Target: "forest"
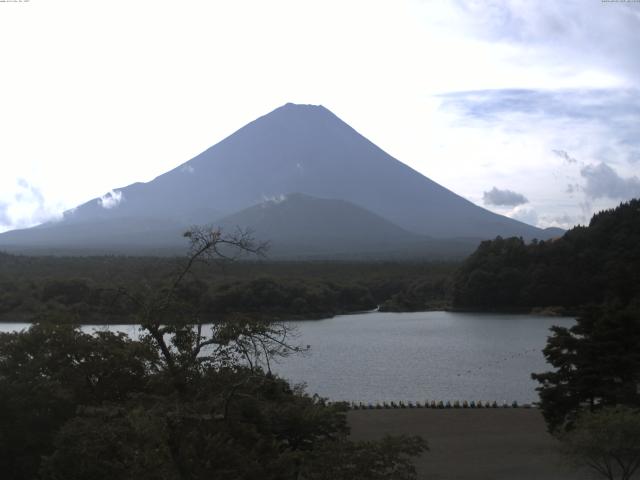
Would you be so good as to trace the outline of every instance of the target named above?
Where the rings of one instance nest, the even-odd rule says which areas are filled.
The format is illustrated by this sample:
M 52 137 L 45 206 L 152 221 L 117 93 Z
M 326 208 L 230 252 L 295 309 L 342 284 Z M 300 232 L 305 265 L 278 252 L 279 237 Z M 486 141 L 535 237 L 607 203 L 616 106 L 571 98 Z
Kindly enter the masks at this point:
M 211 318 L 231 311 L 277 319 L 308 319 L 379 308 L 392 311 L 423 310 L 441 307 L 448 303 L 449 279 L 457 264 L 453 262 L 339 262 L 335 261 L 297 262 L 269 261 L 268 257 L 261 260 L 256 258 L 232 262 L 219 259 L 212 265 L 197 264 L 193 266 L 193 275 L 181 286 L 183 295 L 190 295 L 198 305 L 202 314 Z M 27 321 L 48 316 L 63 318 L 72 323 L 128 323 L 133 321 L 134 305 L 121 291 L 142 286 L 148 290 L 158 289 L 174 275 L 183 258 L 108 256 L 82 257 L 34 257 L 0 253 L 0 321 Z
M 588 226 L 577 226 L 565 233 L 562 237 L 547 241 L 534 241 L 528 244 L 520 238 L 499 238 L 482 242 L 478 248 L 457 270 L 452 281 L 451 299 L 454 308 L 484 310 L 516 310 L 528 311 L 537 307 L 555 307 L 558 313 L 577 313 L 581 307 L 591 304 L 618 302 L 626 304 L 640 297 L 640 200 L 636 199 L 622 204 L 613 209 L 602 211 L 593 216 Z

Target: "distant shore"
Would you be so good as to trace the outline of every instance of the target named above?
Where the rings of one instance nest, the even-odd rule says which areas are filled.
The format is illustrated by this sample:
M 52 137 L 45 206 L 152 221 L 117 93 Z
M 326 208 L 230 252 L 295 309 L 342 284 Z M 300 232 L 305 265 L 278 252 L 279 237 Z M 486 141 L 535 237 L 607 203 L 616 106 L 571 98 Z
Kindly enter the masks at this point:
M 553 306 L 526 307 L 516 308 L 503 307 L 505 308 L 481 308 L 477 307 L 469 308 L 457 307 L 449 306 L 440 310 L 460 313 L 485 313 L 508 314 L 524 314 L 545 316 L 552 317 L 574 317 L 579 315 L 580 307 L 574 308 L 568 308 L 561 306 Z
M 547 431 L 541 412 L 536 409 L 393 409 L 389 410 L 353 410 L 347 413 L 354 440 L 377 440 L 386 434 L 397 435 L 420 435 L 428 442 L 430 450 L 415 461 L 419 479 L 442 480 L 574 480 L 589 478 L 588 472 L 574 470 L 559 453 L 559 444 Z
M 308 314 L 302 319 L 300 315 L 292 314 L 271 316 L 268 320 L 275 322 L 298 322 L 323 320 L 333 318 L 337 316 L 354 315 L 373 313 L 410 313 L 433 312 L 439 311 L 456 313 L 511 314 L 534 315 L 553 317 L 574 317 L 579 314 L 574 311 L 558 311 L 553 307 L 515 310 L 503 309 L 495 310 L 448 308 L 437 308 L 418 310 L 392 310 L 379 308 L 369 310 L 347 311 Z M 130 315 L 126 316 L 87 315 L 82 322 L 69 321 L 68 323 L 73 324 L 92 326 L 129 325 L 138 325 L 136 319 Z M 20 312 L 0 314 L 0 324 L 21 323 L 31 324 L 37 321 L 37 316 Z M 205 325 L 214 321 L 204 321 Z M 253 315 L 248 312 L 248 316 Z

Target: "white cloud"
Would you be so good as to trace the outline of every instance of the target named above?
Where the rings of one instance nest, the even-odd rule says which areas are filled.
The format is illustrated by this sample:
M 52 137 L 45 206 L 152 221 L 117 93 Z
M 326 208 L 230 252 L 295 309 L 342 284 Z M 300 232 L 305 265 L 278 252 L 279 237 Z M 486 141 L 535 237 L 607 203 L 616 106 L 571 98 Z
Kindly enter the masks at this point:
M 193 174 L 195 172 L 195 168 L 192 165 L 186 164 L 181 168 L 181 171 L 189 174 Z
M 105 209 L 111 209 L 117 207 L 124 199 L 124 195 L 123 197 L 122 191 L 117 191 L 111 190 L 104 195 L 98 199 L 98 203 Z
M 570 164 L 574 164 L 577 163 L 577 160 L 569 155 L 566 151 L 558 149 L 553 149 L 552 152 L 556 155 L 561 158 L 565 161 Z
M 18 178 L 13 182 L 3 182 L 0 201 L 0 232 L 21 228 L 26 228 L 40 223 L 57 219 L 61 217 L 59 206 L 50 204 L 46 199 L 41 189 L 33 185 L 23 178 Z
M 577 183 L 571 184 L 572 183 L 568 184 L 567 185 L 565 192 L 571 196 L 575 193 L 582 191 L 583 187 L 579 184 Z
M 595 80 L 599 77 L 606 81 L 606 77 L 626 80 L 628 85 L 633 85 L 640 74 L 640 58 L 631 46 L 637 43 L 640 30 L 640 13 L 635 3 L 574 0 L 538 3 L 520 0 L 457 0 L 461 23 L 471 33 L 492 42 L 505 43 L 519 47 L 522 54 L 521 63 L 539 64 L 543 63 L 558 73 L 567 75 L 570 71 L 581 72 Z
M 569 229 L 578 224 L 585 221 L 584 217 L 580 216 L 571 216 L 567 214 L 563 214 L 559 215 L 544 219 L 547 226 L 552 226 L 561 228 L 565 229 Z
M 10 226 L 12 222 L 8 211 L 9 207 L 9 204 L 2 202 L 0 202 L 0 228 Z
M 507 184 L 516 191 L 526 191 L 532 208 L 537 212 L 540 226 L 560 226 L 556 219 L 564 214 L 580 223 L 600 209 L 614 207 L 621 200 L 610 195 L 585 196 L 586 178 L 581 170 L 586 165 L 604 163 L 615 168 L 617 175 L 624 179 L 633 178 L 638 169 L 634 160 L 640 150 L 640 133 L 636 127 L 640 122 L 640 90 L 597 90 L 521 90 L 462 92 L 443 95 L 440 110 L 446 123 L 432 134 L 441 145 L 433 149 L 431 156 L 440 160 L 432 164 L 433 178 L 457 192 L 465 192 L 468 199 L 478 202 L 482 200 L 485 186 L 492 183 Z M 616 183 L 618 192 L 631 189 L 633 180 L 624 184 Z M 509 214 L 505 209 L 495 208 L 496 213 Z M 457 170 L 448 168 L 455 163 Z M 594 177 L 591 192 L 595 191 Z
M 534 226 L 538 226 L 539 218 L 537 212 L 532 208 L 528 207 L 524 207 L 518 206 L 511 211 L 508 215 L 510 217 L 520 221 Z
M 262 199 L 263 201 L 262 206 L 264 207 L 270 204 L 277 204 L 281 203 L 287 199 L 287 195 L 281 194 L 279 195 L 269 196 L 263 195 Z
M 582 176 L 586 179 L 586 184 L 583 188 L 586 196 L 591 199 L 608 198 L 618 200 L 628 200 L 635 197 L 640 197 L 640 179 L 635 175 L 630 177 L 624 178 L 617 174 L 615 170 L 605 163 L 600 163 L 596 165 L 588 165 L 582 168 L 580 172 Z
M 494 186 L 490 191 L 485 191 L 483 194 L 483 201 L 486 205 L 503 206 L 515 206 L 528 203 L 528 199 L 524 195 L 507 189 L 502 190 L 498 189 Z

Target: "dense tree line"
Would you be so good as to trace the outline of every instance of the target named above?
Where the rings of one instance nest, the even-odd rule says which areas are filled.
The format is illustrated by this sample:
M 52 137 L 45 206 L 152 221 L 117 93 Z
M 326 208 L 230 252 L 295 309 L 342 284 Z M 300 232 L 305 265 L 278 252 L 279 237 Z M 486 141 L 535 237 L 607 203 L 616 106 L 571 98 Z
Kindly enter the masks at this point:
M 544 306 L 560 306 L 574 311 L 581 306 L 592 303 L 619 301 L 625 304 L 640 295 L 640 200 L 633 200 L 594 215 L 587 227 L 579 226 L 570 230 L 560 238 L 547 241 L 534 241 L 528 244 L 520 238 L 503 238 L 482 242 L 478 248 L 462 265 L 454 276 L 452 297 L 453 306 L 459 308 L 502 309 L 528 309 Z
M 372 309 L 379 305 L 388 310 L 422 310 L 442 305 L 448 300 L 448 277 L 456 267 L 454 263 L 300 262 L 241 261 L 232 263 L 221 262 L 218 269 L 204 268 L 200 265 L 193 265 L 194 276 L 182 285 L 185 294 L 189 293 L 204 315 L 212 316 L 234 312 L 267 316 L 273 318 L 315 318 Z M 118 290 L 123 286 L 130 290 L 145 285 L 148 289 L 159 288 L 174 275 L 180 262 L 171 258 L 119 257 L 39 257 L 17 256 L 0 253 L 0 320 L 31 320 L 56 313 L 76 323 L 113 323 L 133 321 L 134 304 Z
M 554 326 L 546 347 L 543 352 L 548 362 L 556 370 L 532 375 L 541 385 L 538 389 L 544 416 L 551 431 L 559 431 L 572 428 L 582 409 L 597 410 L 607 406 L 625 405 L 632 407 L 640 407 L 640 328 L 640 303 L 633 303 L 629 305 L 610 304 L 586 308 L 578 318 L 576 324 L 570 328 Z
M 574 228 L 556 241 L 525 244 L 519 239 L 497 239 L 483 244 L 461 270 L 456 279 L 455 301 L 458 305 L 480 305 L 487 308 L 504 307 L 528 307 L 536 305 L 558 305 L 579 311 L 575 324 L 571 328 L 553 326 L 543 353 L 554 370 L 531 374 L 539 383 L 540 405 L 549 430 L 562 441 L 562 450 L 574 460 L 610 480 L 632 478 L 640 466 L 640 340 L 640 201 L 634 200 L 595 215 L 588 226 Z
M 555 370 L 531 375 L 539 384 L 540 405 L 549 430 L 561 441 L 562 449 L 571 459 L 610 480 L 631 478 L 640 466 L 640 354 L 637 349 L 640 342 L 640 304 L 637 300 L 625 305 L 617 302 L 585 308 L 573 327 L 552 327 L 552 333 L 543 352 L 548 362 Z
M 440 310 L 449 308 L 451 300 L 450 297 L 451 282 L 450 277 L 436 277 L 424 276 L 409 283 L 394 294 L 380 305 L 380 311 L 404 312 L 411 311 Z

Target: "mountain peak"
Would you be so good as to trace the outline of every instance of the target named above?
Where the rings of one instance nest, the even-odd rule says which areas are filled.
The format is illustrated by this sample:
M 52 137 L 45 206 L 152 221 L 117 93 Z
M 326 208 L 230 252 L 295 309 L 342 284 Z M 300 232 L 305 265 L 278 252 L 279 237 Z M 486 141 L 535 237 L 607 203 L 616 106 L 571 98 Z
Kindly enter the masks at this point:
M 294 201 L 282 202 L 294 192 L 322 199 L 335 199 L 331 211 L 341 213 L 341 201 L 360 207 L 406 231 L 438 238 L 492 238 L 497 235 L 548 238 L 553 234 L 482 209 L 434 182 L 387 154 L 323 106 L 287 103 L 250 123 L 189 161 L 145 184 L 134 184 L 118 190 L 122 201 L 114 208 L 97 198 L 77 207 L 72 219 L 68 216 L 54 226 L 61 231 L 76 225 L 84 225 L 93 233 L 97 224 L 104 223 L 102 243 L 113 237 L 112 231 L 117 223 L 122 231 L 132 234 L 137 224 L 144 225 L 159 219 L 169 222 L 168 232 L 176 224 L 209 223 L 261 203 L 266 199 L 279 199 L 282 203 L 277 210 L 284 211 L 284 207 L 306 204 L 305 197 L 293 196 Z M 0 236 L 0 245 L 18 241 L 13 234 Z M 33 232 L 25 230 L 17 244 L 26 244 Z M 71 228 L 68 236 L 77 243 L 83 239 L 74 237 Z M 94 241 L 85 235 L 86 242 Z
M 281 109 L 296 109 L 300 110 L 301 109 L 312 110 L 316 109 L 317 110 L 327 110 L 324 106 L 320 105 L 308 104 L 298 104 L 290 102 L 289 102 L 278 108 Z
M 325 117 L 329 116 L 337 118 L 331 111 L 322 105 L 306 104 L 298 104 L 289 102 L 277 108 L 262 118 L 267 118 L 280 115 L 277 114 L 285 115 L 283 118 L 292 118 L 297 119 L 305 117 L 309 118 L 310 116 Z

